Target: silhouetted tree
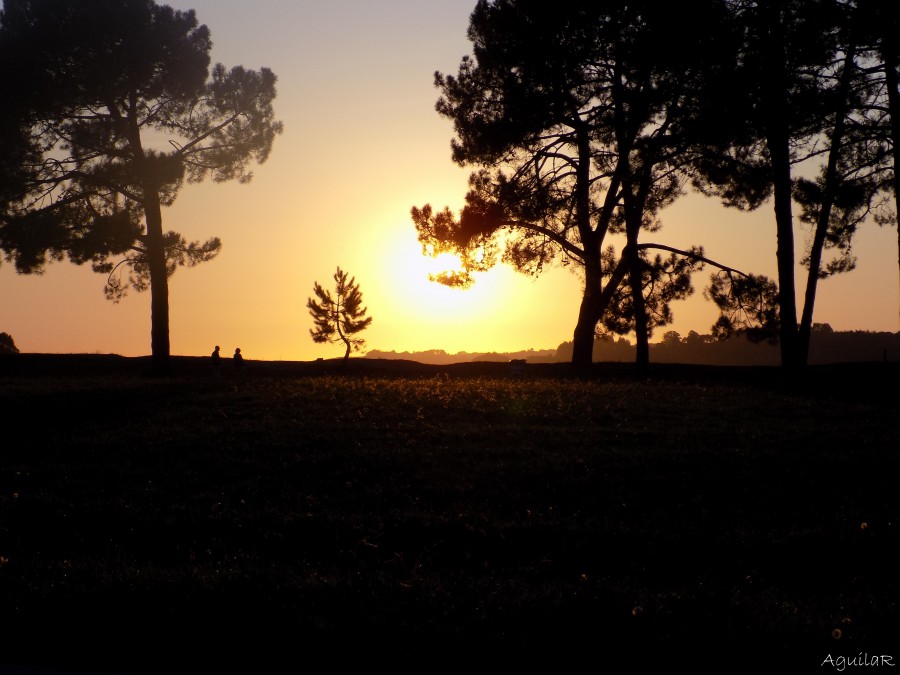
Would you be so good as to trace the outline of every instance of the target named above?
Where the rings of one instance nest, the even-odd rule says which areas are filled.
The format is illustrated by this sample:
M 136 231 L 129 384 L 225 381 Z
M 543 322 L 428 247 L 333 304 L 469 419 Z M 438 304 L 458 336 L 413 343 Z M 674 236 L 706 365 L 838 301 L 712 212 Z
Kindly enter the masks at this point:
M 307 305 L 316 327 L 309 331 L 315 343 L 344 343 L 346 347 L 344 358 L 345 362 L 349 358 L 351 351 L 359 351 L 365 344 L 364 339 L 352 337 L 357 333 L 369 326 L 372 321 L 372 317 L 366 317 L 367 308 L 362 305 L 362 294 L 357 283 L 338 267 L 333 277 L 335 284 L 335 295 L 323 288 L 317 281 L 314 285 L 314 292 L 320 301 L 308 298 Z
M 870 213 L 879 185 L 878 154 L 864 130 L 865 113 L 874 100 L 871 75 L 863 65 L 860 21 L 853 3 L 831 0 L 750 1 L 726 0 L 735 24 L 743 27 L 742 39 L 736 42 L 733 76 L 703 98 L 718 114 L 706 118 L 723 126 L 722 146 L 718 155 L 706 155 L 696 164 L 695 184 L 705 193 L 720 196 L 726 205 L 753 210 L 772 197 L 776 229 L 778 282 L 777 288 L 760 279 L 763 296 L 778 293 L 778 313 L 762 310 L 771 324 L 778 324 L 782 364 L 789 369 L 806 365 L 818 280 L 853 269 L 852 238 L 859 223 Z M 801 206 L 799 220 L 812 228 L 808 249 L 800 257 L 808 269 L 801 318 L 797 318 L 793 204 Z M 727 334 L 734 326 L 726 311 L 713 332 Z M 822 256 L 826 249 L 836 250 L 837 256 L 826 262 Z M 722 289 L 713 286 L 713 297 Z M 746 304 L 738 300 L 731 308 Z
M 154 368 L 165 371 L 169 361 L 168 277 L 180 266 L 191 266 L 214 258 L 222 245 L 218 238 L 188 243 L 179 233 L 163 230 L 162 208 L 172 204 L 184 182 L 251 180 L 250 163 L 266 161 L 281 124 L 273 118 L 276 76 L 267 68 L 255 71 L 238 66 L 228 70 L 219 63 L 209 70 L 210 30 L 198 23 L 194 11 L 177 11 L 149 0 L 5 0 L 0 18 L 0 148 L 14 151 L 0 158 L 0 177 L 8 181 L 0 190 L 0 246 L 19 273 L 40 273 L 47 262 L 67 258 L 76 264 L 91 263 L 93 270 L 107 275 L 106 296 L 118 301 L 129 288 L 151 291 L 151 344 Z
M 672 330 L 664 332 L 661 343 L 662 344 L 670 345 L 675 344 L 682 344 L 682 338 L 679 332 Z
M 825 86 L 821 99 L 828 116 L 822 135 L 823 156 L 816 179 L 796 178 L 794 188 L 794 199 L 801 206 L 800 221 L 811 225 L 812 231 L 808 249 L 800 261 L 808 269 L 799 327 L 798 362 L 803 367 L 808 362 L 818 281 L 855 269 L 857 259 L 853 254 L 853 239 L 859 225 L 881 206 L 878 193 L 885 187 L 886 154 L 882 143 L 873 140 L 869 122 L 873 108 L 880 108 L 884 98 L 872 70 L 856 10 L 848 6 L 842 16 L 838 47 L 840 56 L 833 69 L 822 78 Z M 825 253 L 829 250 L 837 254 L 825 261 Z
M 870 75 L 873 95 L 867 110 L 867 122 L 875 132 L 872 136 L 876 149 L 876 159 L 883 167 L 883 190 L 892 200 L 893 208 L 887 208 L 877 214 L 876 221 L 883 225 L 890 225 L 897 228 L 898 254 L 898 271 L 900 271 L 900 192 L 900 177 L 897 172 L 898 164 L 896 149 L 900 143 L 900 42 L 900 19 L 892 7 L 878 0 L 855 0 L 849 4 L 856 18 L 854 25 L 857 33 L 861 33 L 861 51 L 865 59 L 866 72 Z
M 718 2 L 703 3 L 691 24 L 678 21 L 681 7 L 655 3 L 583 2 L 552 4 L 530 0 L 480 0 L 471 15 L 469 31 L 475 57 L 463 57 L 457 76 L 435 73 L 435 83 L 442 93 L 436 111 L 454 121 L 453 161 L 480 168 L 470 176 L 470 189 L 458 218 L 447 208 L 435 212 L 429 204 L 410 211 L 425 253 L 455 252 L 463 262 L 463 271 L 436 279 L 452 285 L 471 284 L 473 272 L 487 269 L 501 259 L 524 272 L 536 274 L 553 261 L 577 264 L 584 277 L 582 301 L 574 334 L 573 364 L 589 366 L 599 321 L 610 332 L 636 331 L 638 365 L 647 363 L 650 331 L 671 321 L 670 303 L 691 293 L 690 273 L 710 262 L 699 247 L 686 251 L 638 240 L 641 232 L 659 229 L 658 213 L 681 194 L 690 154 L 680 134 L 680 118 L 689 112 L 697 78 L 717 63 L 713 50 L 728 37 L 716 29 Z M 626 244 L 620 256 L 606 241 L 609 234 L 624 234 Z M 645 252 L 652 247 L 667 250 L 669 258 L 650 258 Z
M 776 225 L 780 336 L 783 364 L 789 368 L 798 365 L 798 327 L 795 296 L 792 200 L 793 193 L 792 164 L 797 158 L 797 147 L 804 142 L 808 143 L 819 133 L 823 121 L 815 109 L 817 89 L 814 78 L 807 77 L 810 71 L 821 70 L 830 62 L 832 52 L 828 33 L 822 34 L 801 0 L 783 3 L 773 0 L 745 3 L 734 0 L 735 19 L 748 27 L 743 56 L 742 82 L 748 95 L 758 97 L 759 105 L 751 109 L 749 130 L 757 132 L 752 138 L 753 161 L 765 167 L 771 177 L 768 186 L 773 196 Z
M 720 272 L 712 276 L 710 285 L 705 291 L 706 296 L 719 307 L 720 315 L 712 328 L 712 335 L 721 341 L 737 334 L 742 334 L 752 341 L 756 342 L 766 339 L 773 343 L 777 341 L 778 319 L 778 286 L 763 275 L 736 275 Z
M 12 336 L 4 332 L 0 332 L 0 354 L 18 354 L 19 350 L 16 346 L 12 337 Z

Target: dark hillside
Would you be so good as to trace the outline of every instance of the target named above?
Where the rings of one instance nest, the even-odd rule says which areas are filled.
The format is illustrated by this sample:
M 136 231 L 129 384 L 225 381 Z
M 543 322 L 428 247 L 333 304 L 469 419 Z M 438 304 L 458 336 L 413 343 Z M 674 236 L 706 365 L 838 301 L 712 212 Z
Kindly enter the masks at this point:
M 0 405 L 5 433 L 0 456 L 0 666 L 96 673 L 191 672 L 273 672 L 314 663 L 374 668 L 463 668 L 477 662 L 569 672 L 590 663 L 610 672 L 665 672 L 675 660 L 696 672 L 719 672 L 737 659 L 750 671 L 818 672 L 827 655 L 900 654 L 896 551 L 900 545 L 897 364 L 877 362 L 815 367 L 791 379 L 778 368 L 655 365 L 640 379 L 629 364 L 601 363 L 580 377 L 566 364 L 467 363 L 432 366 L 406 361 L 249 362 L 215 376 L 206 358 L 176 357 L 169 377 L 152 377 L 148 359 L 100 355 L 21 355 L 0 359 Z

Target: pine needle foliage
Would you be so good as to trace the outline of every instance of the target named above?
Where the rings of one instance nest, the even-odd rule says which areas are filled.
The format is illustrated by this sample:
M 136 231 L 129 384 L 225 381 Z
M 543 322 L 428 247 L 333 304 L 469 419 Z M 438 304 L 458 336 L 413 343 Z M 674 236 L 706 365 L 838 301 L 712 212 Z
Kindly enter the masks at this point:
M 344 343 L 346 347 L 344 359 L 349 359 L 351 351 L 360 351 L 365 345 L 364 339 L 353 336 L 368 327 L 372 321 L 372 317 L 366 317 L 367 309 L 362 303 L 362 293 L 354 277 L 349 277 L 339 266 L 333 276 L 335 284 L 335 291 L 334 295 L 317 282 L 314 283 L 314 292 L 318 299 L 308 298 L 307 306 L 316 326 L 309 330 L 313 341 L 319 343 Z

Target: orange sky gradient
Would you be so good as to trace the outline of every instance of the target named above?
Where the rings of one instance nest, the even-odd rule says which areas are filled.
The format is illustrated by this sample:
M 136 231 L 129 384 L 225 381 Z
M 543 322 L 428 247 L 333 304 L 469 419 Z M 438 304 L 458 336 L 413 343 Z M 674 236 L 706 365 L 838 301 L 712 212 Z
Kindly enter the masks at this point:
M 337 265 L 357 278 L 373 323 L 362 335 L 370 349 L 402 351 L 441 349 L 451 353 L 551 349 L 572 338 L 580 298 L 581 278 L 567 269 L 552 269 L 533 280 L 502 266 L 479 277 L 473 288 L 460 292 L 426 280 L 435 265 L 421 254 L 409 213 L 411 206 L 461 207 L 469 169 L 456 166 L 450 159 L 451 123 L 434 112 L 433 71 L 455 72 L 461 57 L 472 52 L 465 35 L 474 0 L 387 1 L 333 0 L 329 2 L 182 0 L 167 3 L 178 9 L 193 9 L 212 32 L 212 61 L 255 68 L 268 66 L 278 75 L 276 113 L 285 126 L 267 163 L 256 167 L 252 183 L 185 185 L 174 206 L 164 211 L 164 229 L 175 229 L 191 240 L 220 236 L 224 246 L 217 259 L 194 268 L 179 270 L 170 280 L 170 338 L 172 355 L 208 355 L 217 343 L 228 356 L 239 346 L 247 359 L 294 360 L 341 357 L 343 346 L 313 344 L 306 301 L 316 280 L 328 288 Z M 104 277 L 68 263 L 51 264 L 42 276 L 21 276 L 5 261 L 0 267 L 0 331 L 9 333 L 22 353 L 113 353 L 135 357 L 150 354 L 150 296 L 133 292 L 117 305 L 103 298 Z M 865 223 L 856 239 L 857 270 L 820 283 L 815 319 L 838 330 L 900 331 L 896 229 Z M 646 239 L 680 247 L 702 244 L 708 256 L 745 271 L 775 276 L 775 227 L 770 204 L 749 215 L 727 210 L 715 201 L 692 194 L 662 213 L 664 228 Z M 709 272 L 696 274 L 694 298 L 674 305 L 675 323 L 665 330 L 708 332 L 717 314 L 701 295 Z M 798 225 L 798 260 L 807 235 Z M 798 265 L 798 294 L 802 294 L 805 271 Z

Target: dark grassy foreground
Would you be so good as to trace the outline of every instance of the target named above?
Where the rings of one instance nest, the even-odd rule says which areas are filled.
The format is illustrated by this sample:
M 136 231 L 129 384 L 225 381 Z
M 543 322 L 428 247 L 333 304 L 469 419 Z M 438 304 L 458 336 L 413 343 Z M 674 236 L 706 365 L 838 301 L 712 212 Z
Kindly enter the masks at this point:
M 0 454 L 0 663 L 123 672 L 211 672 L 250 664 L 248 672 L 325 670 L 348 662 L 375 668 L 408 666 L 424 672 L 509 660 L 520 665 L 553 664 L 553 672 L 822 672 L 825 658 L 890 655 L 900 664 L 898 363 L 813 368 L 797 382 L 788 382 L 778 370 L 656 366 L 641 380 L 626 366 L 599 365 L 589 378 L 574 378 L 566 365 L 533 366 L 514 376 L 503 363 L 431 367 L 405 362 L 356 361 L 345 371 L 333 363 L 248 363 L 240 378 L 229 368 L 216 380 L 203 359 L 178 359 L 171 378 L 148 377 L 146 360 L 114 357 L 21 355 L 0 360 L 2 447 Z

